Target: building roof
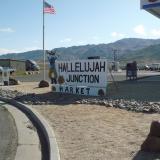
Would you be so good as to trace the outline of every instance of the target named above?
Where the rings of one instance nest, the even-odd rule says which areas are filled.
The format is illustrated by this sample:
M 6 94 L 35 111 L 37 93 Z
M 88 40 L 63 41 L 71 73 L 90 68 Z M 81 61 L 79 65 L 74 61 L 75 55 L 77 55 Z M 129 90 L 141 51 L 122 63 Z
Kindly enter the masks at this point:
M 14 61 L 21 62 L 25 62 L 27 60 L 23 60 L 11 59 L 0 59 L 0 61 Z

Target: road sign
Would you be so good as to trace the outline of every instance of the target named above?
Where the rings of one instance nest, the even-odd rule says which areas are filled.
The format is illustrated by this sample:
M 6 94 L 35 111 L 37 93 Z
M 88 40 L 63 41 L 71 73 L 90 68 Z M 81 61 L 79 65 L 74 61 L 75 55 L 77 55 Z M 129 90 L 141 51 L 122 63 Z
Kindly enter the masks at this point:
M 64 61 L 57 61 L 56 64 L 56 68 L 58 75 L 58 84 L 54 84 L 52 87 L 52 90 L 58 92 L 70 93 L 74 94 L 85 95 L 90 95 L 97 96 L 106 95 L 107 79 L 107 60 L 105 59 L 89 59 L 88 60 L 84 60 Z
M 160 18 L 160 0 L 141 0 L 141 9 L 143 9 L 147 11 L 157 17 Z

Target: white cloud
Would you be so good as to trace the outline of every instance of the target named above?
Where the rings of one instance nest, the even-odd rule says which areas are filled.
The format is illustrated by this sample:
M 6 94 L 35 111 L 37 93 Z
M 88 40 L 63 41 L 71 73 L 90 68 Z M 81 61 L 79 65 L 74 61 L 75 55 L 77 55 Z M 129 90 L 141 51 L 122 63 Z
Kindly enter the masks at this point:
M 113 38 L 124 38 L 126 36 L 124 34 L 116 32 L 112 32 L 111 35 Z
M 80 41 L 76 43 L 79 45 L 85 45 L 87 43 L 84 41 Z
M 12 28 L 8 27 L 9 28 L 0 28 L 0 32 L 6 32 L 10 33 L 15 32 Z
M 0 48 L 0 54 L 13 53 L 17 52 L 15 51 L 17 50 L 11 49 Z
M 147 35 L 146 32 L 144 25 L 141 24 L 136 26 L 133 28 L 133 30 L 137 35 L 143 36 L 146 36 Z
M 155 38 L 159 38 L 160 36 L 160 29 L 154 29 L 150 30 L 150 33 L 151 37 Z
M 22 51 L 19 52 L 24 52 L 29 51 L 42 49 L 42 48 L 35 46 L 31 47 L 26 47 L 20 50 Z
M 152 38 L 152 39 L 156 38 L 160 38 L 160 29 L 153 28 L 149 29 L 143 25 L 141 24 L 139 25 L 137 25 L 137 26 L 133 28 L 134 33 L 136 33 L 138 37 L 142 37 L 143 39 L 143 37 L 148 38 Z
M 70 38 L 66 38 L 60 41 L 62 43 L 68 43 L 72 41 L 72 39 Z
M 29 51 L 43 49 L 39 47 L 34 46 L 36 47 L 32 46 L 34 47 L 26 47 L 22 49 L 12 49 L 0 48 L 0 55 L 4 54 L 13 53 L 18 53 L 25 52 Z

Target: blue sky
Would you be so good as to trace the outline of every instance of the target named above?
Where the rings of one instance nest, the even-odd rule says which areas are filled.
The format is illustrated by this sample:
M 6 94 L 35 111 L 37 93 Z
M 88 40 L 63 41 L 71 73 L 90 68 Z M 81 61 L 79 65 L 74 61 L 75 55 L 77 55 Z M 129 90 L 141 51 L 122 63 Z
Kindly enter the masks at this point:
M 136 37 L 141 38 L 153 38 L 155 39 L 160 38 L 160 19 L 153 16 L 144 10 L 140 10 L 140 0 L 122 0 L 124 1 L 116 0 L 47 0 L 48 3 L 52 4 L 56 10 L 56 15 L 46 14 L 45 17 L 45 49 L 52 49 L 58 47 L 65 47 L 78 45 L 93 44 L 106 43 L 113 42 L 119 39 L 126 38 Z M 0 5 L 0 54 L 5 53 L 20 52 L 37 49 L 42 49 L 42 0 L 1 0 Z

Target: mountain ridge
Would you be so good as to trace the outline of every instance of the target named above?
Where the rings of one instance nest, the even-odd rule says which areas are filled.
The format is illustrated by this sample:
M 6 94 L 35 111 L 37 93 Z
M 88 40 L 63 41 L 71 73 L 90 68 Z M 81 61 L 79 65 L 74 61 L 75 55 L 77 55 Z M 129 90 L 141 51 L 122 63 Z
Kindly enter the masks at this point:
M 144 59 L 149 59 L 150 56 L 153 57 L 152 60 L 156 60 L 156 59 L 160 61 L 160 50 L 160 39 L 148 39 L 130 38 L 126 38 L 124 39 L 118 40 L 118 41 L 106 44 L 102 43 L 103 44 L 92 44 L 77 46 L 66 47 L 54 48 L 60 56 L 61 61 L 62 60 L 85 59 L 88 57 L 93 56 L 98 56 L 106 58 L 110 60 L 113 60 L 113 52 L 115 51 L 118 57 L 118 60 L 123 61 L 137 60 L 141 59 L 141 61 L 146 60 Z M 21 59 L 25 60 L 28 59 L 32 59 L 36 61 L 42 61 L 43 59 L 43 51 L 41 50 L 32 50 L 34 51 L 30 51 L 21 53 L 13 53 L 2 55 L 0 57 L 2 59 L 8 59 L 6 58 L 15 59 Z

